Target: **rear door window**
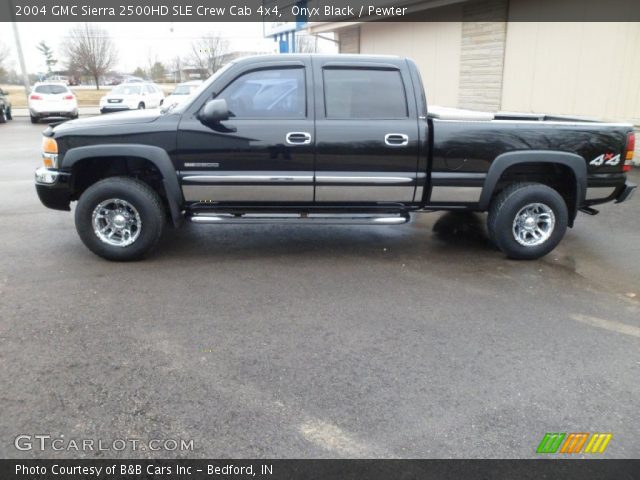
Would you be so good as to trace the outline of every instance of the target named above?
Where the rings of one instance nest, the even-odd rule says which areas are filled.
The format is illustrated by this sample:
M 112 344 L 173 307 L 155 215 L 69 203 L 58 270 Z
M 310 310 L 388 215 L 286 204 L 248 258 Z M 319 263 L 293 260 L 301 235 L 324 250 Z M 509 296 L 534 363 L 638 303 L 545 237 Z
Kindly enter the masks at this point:
M 323 73 L 326 117 L 334 119 L 399 119 L 408 117 L 408 111 L 406 94 L 400 71 L 396 70 L 348 68 L 324 68 Z

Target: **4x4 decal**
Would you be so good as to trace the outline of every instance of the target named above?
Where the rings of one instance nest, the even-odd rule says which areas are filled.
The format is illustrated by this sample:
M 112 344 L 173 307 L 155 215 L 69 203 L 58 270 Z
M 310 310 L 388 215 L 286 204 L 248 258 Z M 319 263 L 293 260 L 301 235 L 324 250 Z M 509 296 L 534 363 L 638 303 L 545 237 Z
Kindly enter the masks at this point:
M 607 154 L 602 154 L 592 160 L 589 164 L 596 166 L 600 166 L 604 164 L 613 166 L 617 165 L 620 161 L 621 155 L 619 154 L 615 155 L 612 153 L 605 153 Z

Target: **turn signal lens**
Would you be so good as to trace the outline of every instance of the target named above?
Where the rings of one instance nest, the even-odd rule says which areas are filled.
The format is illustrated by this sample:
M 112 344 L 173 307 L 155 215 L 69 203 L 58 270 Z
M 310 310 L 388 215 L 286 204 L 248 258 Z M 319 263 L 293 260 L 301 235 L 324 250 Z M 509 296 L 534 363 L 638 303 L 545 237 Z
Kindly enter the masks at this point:
M 45 153 L 53 153 L 57 154 L 58 152 L 58 148 L 56 140 L 50 137 L 43 136 L 42 143 L 42 151 Z
M 53 138 L 44 136 L 42 140 L 42 154 L 44 166 L 48 168 L 56 168 L 57 166 L 58 149 L 57 142 Z

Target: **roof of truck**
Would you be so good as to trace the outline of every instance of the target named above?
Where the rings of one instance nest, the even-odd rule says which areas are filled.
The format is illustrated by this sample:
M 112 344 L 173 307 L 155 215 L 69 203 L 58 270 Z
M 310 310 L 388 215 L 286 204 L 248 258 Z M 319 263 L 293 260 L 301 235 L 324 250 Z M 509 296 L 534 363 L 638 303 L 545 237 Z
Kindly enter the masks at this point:
M 311 57 L 331 60 L 364 61 L 401 61 L 407 58 L 395 55 L 380 55 L 358 54 L 323 54 L 313 53 L 311 54 L 274 54 L 256 55 L 241 57 L 232 61 L 232 63 L 241 63 L 255 61 L 283 61 L 301 59 L 307 59 Z

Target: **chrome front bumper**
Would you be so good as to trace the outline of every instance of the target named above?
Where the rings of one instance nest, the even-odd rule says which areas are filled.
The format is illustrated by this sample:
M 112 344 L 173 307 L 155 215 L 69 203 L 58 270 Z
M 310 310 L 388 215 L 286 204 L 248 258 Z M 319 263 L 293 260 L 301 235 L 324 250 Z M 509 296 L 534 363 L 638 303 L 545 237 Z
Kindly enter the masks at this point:
M 58 180 L 59 172 L 55 170 L 51 170 L 45 167 L 39 167 L 35 172 L 35 181 L 37 184 L 50 185 L 55 184 Z

